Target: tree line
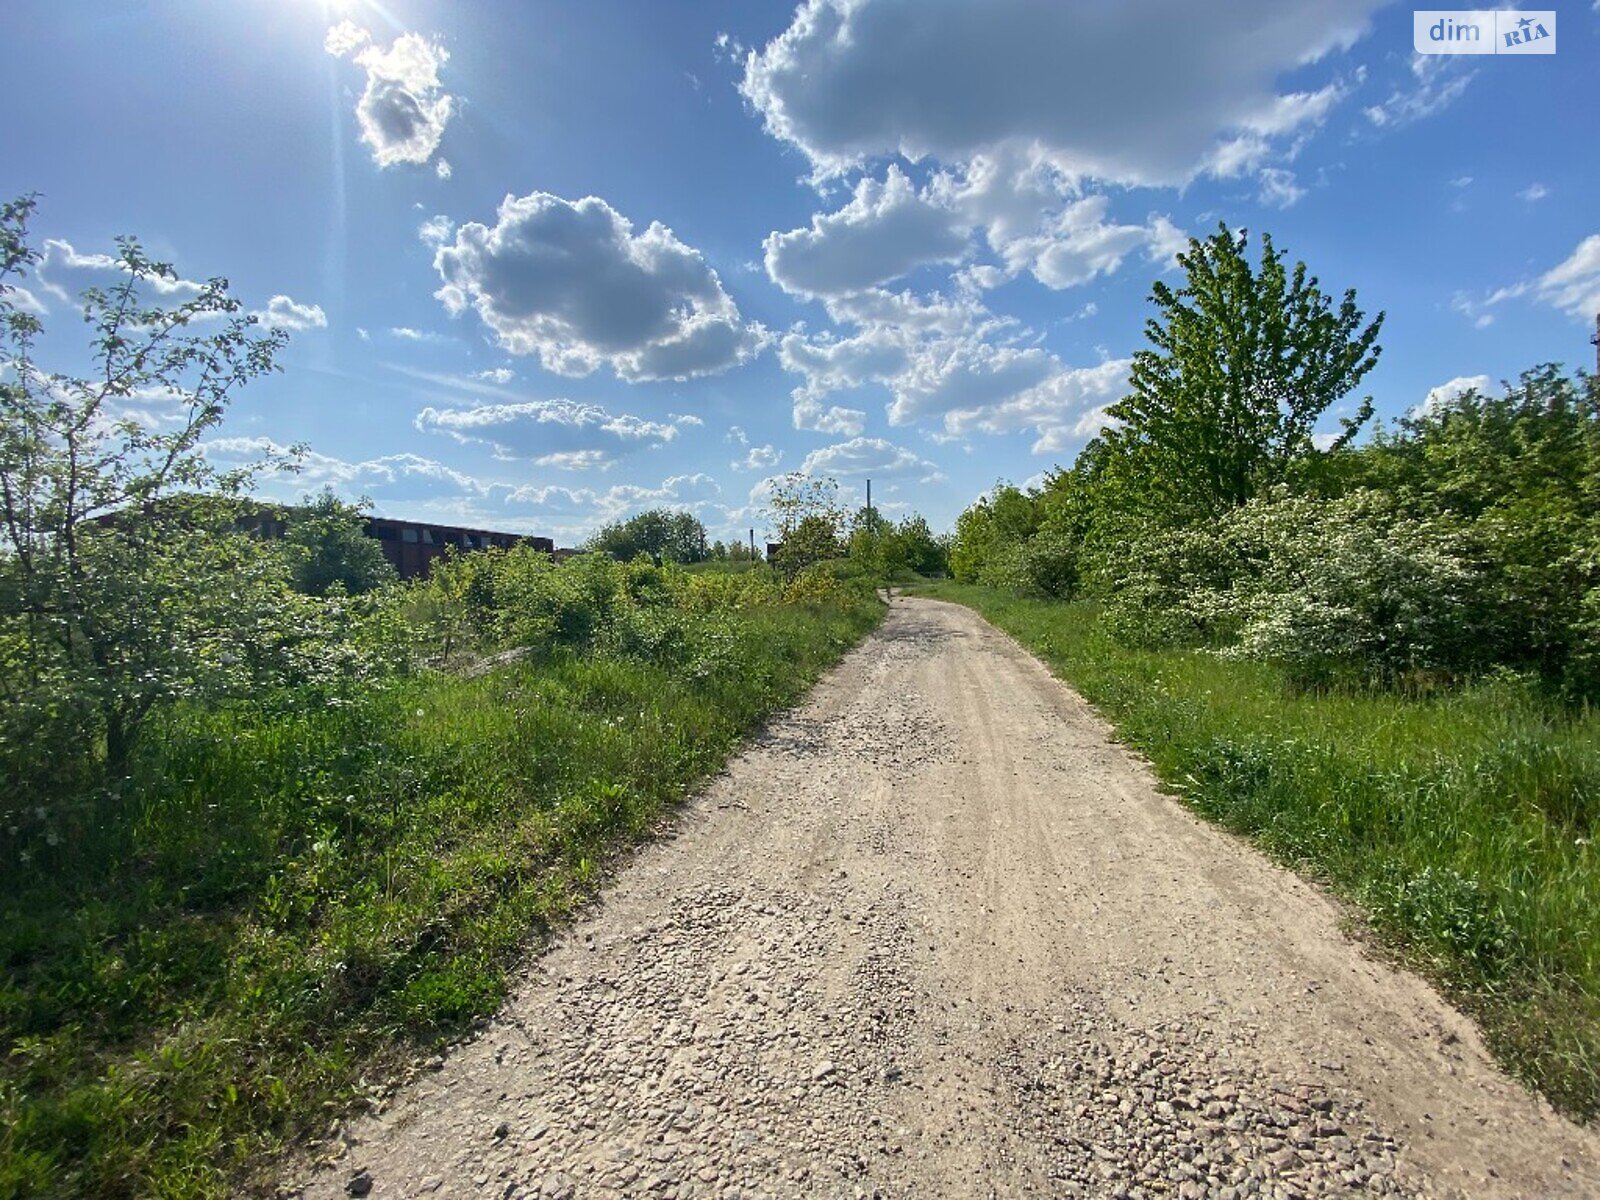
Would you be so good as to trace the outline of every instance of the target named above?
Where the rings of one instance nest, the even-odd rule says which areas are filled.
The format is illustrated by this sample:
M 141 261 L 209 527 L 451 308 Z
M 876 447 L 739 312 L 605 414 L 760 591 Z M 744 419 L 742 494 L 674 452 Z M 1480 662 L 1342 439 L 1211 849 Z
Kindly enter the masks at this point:
M 1002 483 L 959 515 L 949 557 L 955 578 L 1034 594 L 1099 602 L 1115 634 L 1130 644 L 1194 646 L 1278 663 L 1304 686 L 1358 685 L 1430 690 L 1497 669 L 1526 673 L 1573 700 L 1600 697 L 1600 387 L 1595 376 L 1540 364 L 1491 395 L 1476 389 L 1422 405 L 1389 424 L 1374 423 L 1372 398 L 1351 399 L 1378 359 L 1382 313 L 1368 321 L 1349 290 L 1335 302 L 1301 262 L 1292 267 L 1267 236 L 1252 262 L 1248 234 L 1223 228 L 1181 254 L 1182 285 L 1154 284 L 1146 347 L 1134 355 L 1128 395 L 1106 411 L 1106 427 L 1075 459 L 1029 490 Z M 1339 429 L 1316 432 L 1333 416 Z

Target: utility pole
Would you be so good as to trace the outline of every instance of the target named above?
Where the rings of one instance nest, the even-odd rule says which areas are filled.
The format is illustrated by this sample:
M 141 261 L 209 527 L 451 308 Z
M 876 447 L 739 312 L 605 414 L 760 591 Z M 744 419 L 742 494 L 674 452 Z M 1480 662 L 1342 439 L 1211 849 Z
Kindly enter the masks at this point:
M 871 482 L 869 477 L 866 481 L 866 504 L 868 521 L 875 527 L 876 523 L 874 519 L 875 514 L 873 513 L 871 494 Z
M 1596 313 L 1596 333 L 1590 338 L 1591 342 L 1596 348 L 1596 374 L 1600 376 L 1600 313 Z
M 749 536 L 750 556 L 752 563 L 755 561 L 755 547 L 754 528 L 749 529 Z

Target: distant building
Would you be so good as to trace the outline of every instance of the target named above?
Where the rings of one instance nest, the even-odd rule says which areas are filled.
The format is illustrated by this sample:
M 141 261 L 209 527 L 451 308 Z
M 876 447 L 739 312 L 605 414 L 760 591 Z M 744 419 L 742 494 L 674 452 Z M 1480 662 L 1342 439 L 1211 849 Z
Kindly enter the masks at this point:
M 366 521 L 365 534 L 379 541 L 384 556 L 395 568 L 401 579 L 426 577 L 433 561 L 453 548 L 458 552 L 495 548 L 507 549 L 524 544 L 548 554 L 555 552 L 554 542 L 551 538 L 376 517 Z M 242 523 L 251 533 L 273 540 L 285 536 L 287 525 L 285 515 L 294 512 L 294 505 L 279 509 L 264 509 Z
M 367 522 L 366 533 L 380 542 L 385 558 L 393 564 L 402 579 L 425 577 L 429 572 L 432 562 L 453 547 L 459 552 L 495 548 L 508 549 L 518 545 L 526 545 L 548 554 L 555 552 L 554 542 L 550 538 L 374 517 Z

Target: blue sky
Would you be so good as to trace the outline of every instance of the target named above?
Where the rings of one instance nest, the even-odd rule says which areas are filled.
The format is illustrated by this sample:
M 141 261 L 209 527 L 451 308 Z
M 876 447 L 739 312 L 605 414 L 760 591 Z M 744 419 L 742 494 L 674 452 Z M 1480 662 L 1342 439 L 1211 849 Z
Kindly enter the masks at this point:
M 285 498 L 328 483 L 393 515 L 546 533 L 571 544 L 602 522 L 657 503 L 694 509 L 717 537 L 763 529 L 763 480 L 793 468 L 834 475 L 853 498 L 868 475 L 886 511 L 921 510 L 938 529 L 1000 477 L 1021 482 L 1073 457 L 1121 391 L 1148 312 L 1144 296 L 1186 237 L 1228 224 L 1269 233 L 1335 291 L 1354 286 L 1367 311 L 1387 310 L 1383 359 L 1365 385 L 1390 418 L 1465 380 L 1495 381 L 1544 360 L 1589 364 L 1588 334 L 1600 303 L 1599 2 L 1560 6 L 1554 56 L 1416 57 L 1410 8 L 1353 0 L 1143 0 L 1115 5 L 1054 0 L 816 0 L 793 4 L 170 0 L 166 3 L 8 0 L 0 58 L 14 103 L 0 164 L 0 192 L 41 194 L 35 229 L 50 253 L 28 292 L 70 364 L 74 292 L 102 277 L 96 258 L 129 232 L 192 279 L 225 274 L 244 303 L 293 333 L 282 373 L 245 390 L 208 451 L 228 463 L 268 445 L 310 444 L 303 474 L 266 485 Z

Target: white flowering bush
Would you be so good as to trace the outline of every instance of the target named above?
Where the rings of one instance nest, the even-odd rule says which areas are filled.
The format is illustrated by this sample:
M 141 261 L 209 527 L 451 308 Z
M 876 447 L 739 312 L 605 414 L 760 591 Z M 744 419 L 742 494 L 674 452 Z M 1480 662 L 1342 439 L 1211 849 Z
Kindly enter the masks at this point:
M 1149 529 L 1125 543 L 1125 556 L 1107 560 L 1108 622 L 1120 639 L 1131 644 L 1207 646 L 1234 655 L 1279 663 L 1299 685 L 1322 685 L 1338 681 L 1427 686 L 1481 666 L 1492 640 L 1493 590 L 1470 529 L 1448 516 L 1411 516 L 1392 496 L 1359 490 L 1335 501 L 1279 493 L 1252 501 L 1217 521 L 1176 529 Z
M 1096 571 L 1107 600 L 1106 618 L 1109 628 L 1120 640 L 1133 645 L 1213 645 L 1231 643 L 1236 628 L 1235 607 L 1230 590 L 1245 564 L 1233 532 L 1224 524 L 1205 524 L 1179 528 L 1129 527 L 1117 546 L 1102 548 Z
M 1480 664 L 1490 609 L 1489 586 L 1469 532 L 1449 517 L 1413 517 L 1400 510 L 1391 496 L 1361 490 L 1334 501 L 1281 497 L 1244 506 L 1230 521 L 1231 535 L 1251 566 L 1236 577 L 1230 596 L 1239 628 L 1234 653 L 1281 663 L 1299 683 L 1321 683 L 1352 676 L 1387 685 L 1408 682 L 1424 685 L 1468 671 Z

